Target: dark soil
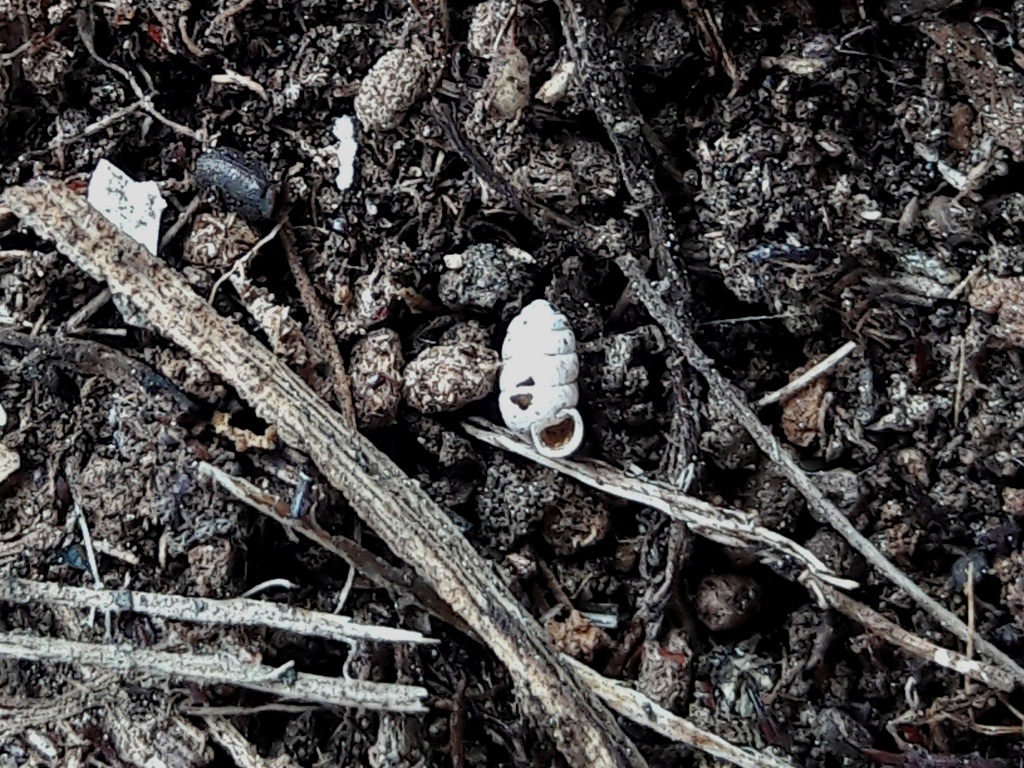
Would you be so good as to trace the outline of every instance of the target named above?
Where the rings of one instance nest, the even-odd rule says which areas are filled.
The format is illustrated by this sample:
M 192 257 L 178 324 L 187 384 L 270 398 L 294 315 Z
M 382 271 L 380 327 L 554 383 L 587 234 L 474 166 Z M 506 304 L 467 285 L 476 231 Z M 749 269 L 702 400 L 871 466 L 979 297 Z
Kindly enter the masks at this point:
M 564 650 L 734 743 L 781 754 L 796 765 L 1017 766 L 1024 758 L 1024 703 L 908 655 L 812 600 L 804 589 L 743 554 L 697 538 L 659 513 L 593 492 L 552 471 L 470 440 L 458 423 L 469 414 L 500 421 L 488 366 L 509 321 L 529 300 L 546 297 L 569 318 L 580 345 L 584 454 L 685 487 L 695 496 L 758 513 L 761 523 L 803 543 L 861 586 L 856 597 L 924 639 L 965 650 L 822 524 L 665 340 L 611 260 L 620 248 L 646 259 L 651 235 L 609 138 L 572 75 L 558 84 L 568 59 L 557 5 L 493 0 L 474 5 L 372 0 L 111 1 L 78 11 L 70 1 L 0 0 L 0 185 L 51 175 L 83 186 L 101 157 L 140 180 L 157 180 L 167 201 L 160 256 L 333 400 L 331 378 L 278 239 L 267 243 L 234 279 L 216 282 L 272 225 L 258 210 L 195 183 L 196 159 L 213 145 L 237 149 L 265 167 L 345 358 L 352 362 L 356 406 L 368 435 L 443 506 Z M 812 387 L 758 413 L 862 532 L 935 599 L 966 619 L 969 563 L 977 631 L 1015 657 L 1024 657 L 1024 398 L 1024 194 L 1013 182 L 1024 156 L 1024 3 L 938 0 L 624 3 L 602 9 L 644 122 L 690 284 L 688 312 L 703 347 L 752 402 L 851 340 L 858 348 Z M 333 612 L 349 575 L 345 564 L 238 503 L 195 470 L 202 459 L 290 504 L 304 457 L 214 425 L 265 432 L 235 392 L 133 317 L 120 296 L 74 318 L 103 288 L 8 217 L 0 241 L 0 324 L 53 343 L 48 349 L 0 346 L 1 442 L 19 456 L 20 468 L 0 483 L 0 573 L 41 581 L 93 586 L 76 509 L 87 519 L 104 587 L 231 598 L 270 578 L 292 582 L 260 597 Z M 271 631 L 203 626 L 118 614 L 109 628 L 80 609 L 2 604 L 0 630 L 169 650 L 226 651 L 329 675 L 423 684 L 433 697 L 426 716 L 283 705 L 256 693 L 7 659 L 0 661 L 0 765 L 166 765 L 236 764 L 201 716 L 222 713 L 271 765 L 488 766 L 560 764 L 544 725 L 521 718 L 506 670 L 473 640 L 357 575 L 341 611 L 367 623 L 415 628 L 442 641 L 429 647 L 345 646 Z M 340 493 L 313 479 L 306 513 L 387 559 L 387 547 L 357 521 Z M 146 389 L 61 349 L 75 337 L 114 349 L 154 370 Z M 710 763 L 710 758 L 625 722 L 651 766 Z M 339 191 L 334 120 L 357 114 L 356 182 Z M 419 365 L 461 383 L 455 395 L 401 386 L 401 364 Z M 584 247 L 573 233 L 584 225 L 607 230 L 607 253 Z M 124 743 L 125 714 L 150 735 L 143 757 Z M 170 125 L 141 107 L 128 77 Z M 441 343 L 464 352 L 434 356 Z

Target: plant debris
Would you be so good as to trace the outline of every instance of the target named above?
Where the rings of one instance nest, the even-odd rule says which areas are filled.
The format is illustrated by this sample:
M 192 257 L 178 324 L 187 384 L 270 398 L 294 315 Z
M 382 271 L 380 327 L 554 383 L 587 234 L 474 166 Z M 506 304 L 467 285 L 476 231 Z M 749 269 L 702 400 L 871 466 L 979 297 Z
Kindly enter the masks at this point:
M 1024 373 L 1024 195 L 1011 182 L 1024 157 L 1024 6 L 1018 2 L 743 3 L 433 3 L 117 2 L 90 4 L 0 3 L 0 551 L 0 676 L 8 705 L 0 730 L 0 763 L 33 764 L 596 766 L 736 765 L 1009 768 L 1024 760 L 1019 691 L 1024 682 Z M 571 385 L 573 460 L 502 428 L 503 399 Z M 556 308 L 575 345 L 563 371 L 542 367 L 552 335 L 529 329 L 505 365 L 497 352 L 519 313 L 541 301 Z

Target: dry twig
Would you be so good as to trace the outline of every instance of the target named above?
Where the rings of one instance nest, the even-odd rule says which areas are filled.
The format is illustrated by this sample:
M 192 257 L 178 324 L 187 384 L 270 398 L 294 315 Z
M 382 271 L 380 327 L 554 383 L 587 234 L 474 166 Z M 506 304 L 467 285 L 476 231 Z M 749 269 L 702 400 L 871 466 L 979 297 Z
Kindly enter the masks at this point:
M 0 656 L 25 660 L 67 663 L 89 667 L 97 667 L 125 673 L 130 672 L 167 679 L 187 680 L 204 685 L 228 684 L 274 694 L 290 700 L 308 701 L 330 706 L 347 706 L 378 710 L 409 712 L 424 712 L 428 691 L 423 687 L 319 676 L 295 671 L 290 664 L 276 669 L 226 654 L 201 655 L 149 650 L 0 632 Z
M 670 302 L 646 275 L 648 265 L 629 252 L 615 258 L 629 285 L 652 318 L 658 322 L 691 367 L 707 381 L 710 396 L 748 432 L 756 444 L 805 499 L 812 513 L 835 529 L 865 559 L 948 631 L 965 643 L 971 634 L 962 620 L 934 599 L 883 555 L 822 492 L 751 409 L 743 392 L 719 372 L 714 362 L 696 343 L 685 307 L 688 296 L 686 276 L 673 256 L 676 239 L 674 222 L 657 183 L 647 148 L 642 145 L 642 120 L 630 96 L 620 57 L 610 44 L 604 21 L 585 0 L 557 0 L 569 49 L 589 103 L 616 147 L 625 187 L 647 217 L 650 248 L 662 272 L 664 289 L 673 291 Z M 977 650 L 1014 677 L 1018 683 L 1024 683 L 1024 667 L 985 639 L 975 638 Z
M 435 591 L 412 572 L 392 566 L 354 541 L 344 536 L 328 534 L 308 517 L 296 518 L 290 515 L 289 504 L 267 493 L 243 478 L 232 476 L 205 462 L 200 462 L 199 472 L 210 477 L 235 498 L 281 524 L 293 539 L 298 533 L 347 562 L 351 571 L 358 570 L 378 587 L 394 590 L 409 595 L 422 607 L 458 629 L 469 632 L 465 624 L 437 595 Z
M 356 511 L 399 556 L 408 561 L 507 666 L 524 706 L 550 729 L 555 742 L 571 764 L 579 766 L 642 766 L 646 763 L 607 710 L 558 657 L 540 627 L 503 585 L 491 566 L 472 547 L 444 511 L 373 444 L 354 430 L 271 351 L 197 297 L 182 278 L 106 221 L 66 185 L 56 181 L 36 181 L 29 185 L 5 190 L 0 200 L 41 236 L 55 241 L 58 249 L 89 274 L 130 299 L 152 325 L 235 386 L 262 419 L 277 426 L 283 439 L 312 458 L 326 479 L 346 496 Z
M 763 751 L 758 752 L 734 745 L 717 735 L 701 728 L 691 722 L 668 711 L 643 694 L 619 682 L 606 678 L 570 657 L 564 657 L 566 661 L 593 690 L 618 713 L 670 739 L 687 745 L 741 768 L 794 768 L 792 763 Z
M 326 313 L 313 284 L 306 271 L 296 247 L 292 227 L 284 217 L 281 222 L 280 237 L 293 276 L 296 282 L 302 302 L 313 328 L 315 349 L 330 371 L 330 379 L 336 400 L 342 415 L 350 428 L 355 429 L 356 419 L 349 379 L 339 347 Z
M 545 457 L 510 431 L 491 424 L 482 419 L 470 419 L 462 427 L 472 436 L 482 441 L 525 457 L 606 493 L 657 509 L 671 518 L 687 524 L 695 533 L 724 545 L 758 552 L 762 558 L 777 566 L 792 563 L 823 581 L 844 589 L 857 588 L 857 583 L 833 573 L 818 557 L 799 544 L 778 533 L 757 524 L 755 517 L 741 510 L 720 507 L 688 495 L 671 485 L 647 478 L 632 476 L 608 464 L 598 461 L 575 461 Z
M 764 395 L 753 404 L 756 409 L 787 399 L 833 369 L 844 359 L 857 348 L 857 344 L 850 340 L 824 359 L 809 368 L 802 374 L 779 389 Z
M 169 380 L 147 364 L 111 347 L 92 341 L 28 334 L 9 329 L 0 329 L 0 345 L 20 348 L 31 352 L 22 359 L 22 365 L 32 362 L 46 362 L 89 375 L 100 375 L 123 386 L 129 386 L 151 394 L 158 391 L 170 397 L 181 412 L 193 415 L 202 407 L 180 390 Z M 110 295 L 103 291 L 97 298 Z
M 952 670 L 970 679 L 974 679 L 998 690 L 1009 692 L 1014 689 L 1014 678 L 1005 670 L 992 664 L 972 659 L 967 655 L 940 647 L 904 629 L 867 606 L 853 599 L 830 585 L 820 583 L 819 587 L 832 607 L 863 626 L 867 630 L 918 658 Z
M 0 579 L 0 600 L 21 604 L 43 603 L 116 612 L 128 611 L 175 620 L 206 624 L 219 624 L 249 626 L 262 626 L 349 643 L 360 640 L 379 642 L 437 643 L 415 631 L 361 624 L 349 618 L 265 601 L 240 598 L 219 600 L 139 591 L 126 589 L 116 590 L 94 589 L 16 578 Z

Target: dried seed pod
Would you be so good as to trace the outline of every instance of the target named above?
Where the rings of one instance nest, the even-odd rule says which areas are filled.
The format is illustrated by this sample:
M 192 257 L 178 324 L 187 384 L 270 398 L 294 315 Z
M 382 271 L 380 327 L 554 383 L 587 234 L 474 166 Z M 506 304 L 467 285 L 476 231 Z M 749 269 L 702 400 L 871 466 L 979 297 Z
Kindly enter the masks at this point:
M 395 423 L 402 394 L 402 369 L 404 365 L 400 339 L 397 333 L 390 329 L 379 329 L 371 332 L 353 346 L 350 365 L 353 400 L 359 425 L 363 427 L 378 427 Z
M 398 126 L 409 109 L 426 94 L 430 64 L 429 58 L 421 51 L 409 48 L 397 48 L 386 53 L 373 65 L 361 83 L 359 92 L 354 100 L 354 107 L 357 117 L 365 129 L 376 131 L 387 131 Z
M 424 413 L 433 413 L 455 410 L 487 396 L 492 390 L 499 365 L 497 353 L 485 347 L 471 344 L 457 343 L 439 345 L 426 350 L 405 368 L 404 396 L 409 405 Z
M 499 407 L 506 426 L 517 431 L 529 431 L 535 447 L 543 455 L 555 457 L 569 456 L 581 445 L 583 436 L 582 418 L 577 410 L 579 361 L 576 352 L 575 338 L 566 318 L 543 299 L 528 304 L 510 323 L 502 349 L 503 366 L 499 381 Z
M 200 186 L 215 191 L 229 208 L 250 219 L 269 218 L 274 210 L 277 194 L 276 186 L 272 183 L 267 168 L 260 162 L 238 151 L 227 148 L 215 148 L 202 153 L 196 161 L 194 176 Z

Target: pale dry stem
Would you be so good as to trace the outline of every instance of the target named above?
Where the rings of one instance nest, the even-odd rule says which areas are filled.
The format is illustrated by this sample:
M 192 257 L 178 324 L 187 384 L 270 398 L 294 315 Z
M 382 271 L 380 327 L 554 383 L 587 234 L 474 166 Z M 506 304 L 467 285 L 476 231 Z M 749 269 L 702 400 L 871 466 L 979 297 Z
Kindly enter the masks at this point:
M 116 645 L 100 644 L 0 632 L 0 656 L 32 661 L 64 663 L 91 668 L 98 668 L 137 675 L 149 675 L 163 679 L 185 680 L 203 685 L 227 684 L 277 695 L 285 699 L 312 702 L 324 705 L 406 712 L 424 712 L 428 691 L 423 687 L 326 677 L 296 671 L 291 668 L 272 668 L 226 654 L 195 654 L 148 650 Z
M 242 626 L 261 626 L 348 643 L 356 641 L 427 643 L 438 642 L 415 631 L 363 624 L 346 617 L 264 601 L 240 598 L 222 600 L 147 592 L 127 589 L 113 590 L 80 587 L 16 578 L 0 579 L 0 600 L 20 604 L 42 603 L 113 612 L 131 612 L 185 622 Z

